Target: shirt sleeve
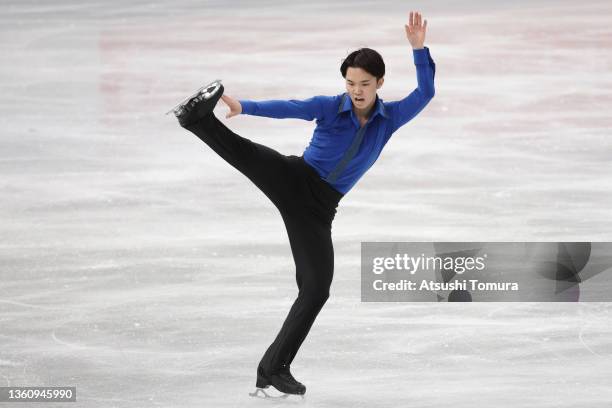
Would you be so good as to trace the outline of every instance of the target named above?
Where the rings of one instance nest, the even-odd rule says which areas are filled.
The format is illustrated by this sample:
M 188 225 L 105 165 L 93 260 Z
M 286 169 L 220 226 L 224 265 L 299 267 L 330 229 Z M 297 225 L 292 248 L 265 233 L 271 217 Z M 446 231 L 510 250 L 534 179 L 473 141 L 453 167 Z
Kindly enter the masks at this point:
M 413 56 L 417 74 L 417 88 L 402 100 L 388 103 L 392 113 L 392 132 L 394 132 L 413 118 L 424 108 L 435 95 L 434 81 L 435 73 L 435 64 L 429 52 L 429 47 L 424 47 L 423 49 L 413 50 Z
M 324 100 L 329 97 L 321 96 L 315 96 L 308 99 L 302 100 L 272 100 L 262 101 L 240 100 L 242 107 L 242 114 L 282 119 L 289 118 L 301 119 L 311 121 L 314 119 L 322 119 L 324 108 Z

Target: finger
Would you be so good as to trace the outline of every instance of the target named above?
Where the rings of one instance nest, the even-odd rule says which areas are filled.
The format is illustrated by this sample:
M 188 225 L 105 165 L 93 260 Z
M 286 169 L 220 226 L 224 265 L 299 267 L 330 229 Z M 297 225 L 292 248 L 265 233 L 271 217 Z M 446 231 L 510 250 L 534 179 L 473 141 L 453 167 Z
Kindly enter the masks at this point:
M 412 22 L 413 16 L 412 10 L 409 14 L 408 25 L 410 27 L 412 26 Z
M 426 31 L 427 25 L 427 21 L 425 18 L 423 26 L 423 31 Z
M 420 27 L 421 25 L 421 15 L 422 14 L 418 13 L 416 15 L 416 23 L 417 27 Z

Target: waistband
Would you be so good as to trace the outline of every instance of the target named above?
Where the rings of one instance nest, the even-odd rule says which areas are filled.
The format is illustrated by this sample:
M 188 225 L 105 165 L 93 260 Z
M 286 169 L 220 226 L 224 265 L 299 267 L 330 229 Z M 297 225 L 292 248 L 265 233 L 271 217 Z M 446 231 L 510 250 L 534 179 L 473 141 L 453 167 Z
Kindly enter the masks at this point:
M 310 177 L 317 186 L 319 191 L 322 195 L 324 200 L 328 203 L 336 207 L 337 205 L 344 195 L 338 191 L 334 188 L 317 173 L 317 171 L 304 160 L 303 156 L 296 156 L 300 163 L 306 170 L 311 177 Z

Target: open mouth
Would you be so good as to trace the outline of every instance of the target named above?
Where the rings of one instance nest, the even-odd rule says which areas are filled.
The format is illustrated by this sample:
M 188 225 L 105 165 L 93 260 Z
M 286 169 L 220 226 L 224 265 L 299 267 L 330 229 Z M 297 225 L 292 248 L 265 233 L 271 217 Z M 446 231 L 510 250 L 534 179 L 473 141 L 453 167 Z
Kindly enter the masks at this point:
M 363 102 L 364 100 L 364 98 L 359 98 L 355 97 L 355 101 L 358 102 Z

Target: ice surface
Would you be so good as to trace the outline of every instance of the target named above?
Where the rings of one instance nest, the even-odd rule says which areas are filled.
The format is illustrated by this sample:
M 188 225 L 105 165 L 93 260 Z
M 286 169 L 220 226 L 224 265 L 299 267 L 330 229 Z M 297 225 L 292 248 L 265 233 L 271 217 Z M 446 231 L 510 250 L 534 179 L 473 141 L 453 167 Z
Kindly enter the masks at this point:
M 610 407 L 612 367 L 612 308 L 608 303 L 360 304 L 359 259 L 360 241 L 612 241 L 612 116 L 612 29 L 609 23 L 612 7 L 607 1 L 502 1 L 332 2 L 149 2 L 3 1 L 0 16 L 0 194 L 0 386 L 76 385 L 78 402 L 70 407 L 227 407 L 271 405 L 248 397 L 254 386 L 256 363 L 276 334 L 296 294 L 293 266 L 285 229 L 275 208 L 253 185 L 163 112 L 204 83 L 222 77 L 228 94 L 245 99 L 286 99 L 343 93 L 339 62 L 352 50 L 363 45 L 377 49 L 385 58 L 388 75 L 379 96 L 388 101 L 402 98 L 416 86 L 415 70 L 403 27 L 410 9 L 421 10 L 429 22 L 427 42 L 437 66 L 435 100 L 413 121 L 394 134 L 377 163 L 340 204 L 333 229 L 336 263 L 332 295 L 291 367 L 296 377 L 308 386 L 305 407 Z M 223 121 L 237 133 L 288 154 L 302 154 L 315 123 L 241 116 Z

